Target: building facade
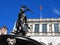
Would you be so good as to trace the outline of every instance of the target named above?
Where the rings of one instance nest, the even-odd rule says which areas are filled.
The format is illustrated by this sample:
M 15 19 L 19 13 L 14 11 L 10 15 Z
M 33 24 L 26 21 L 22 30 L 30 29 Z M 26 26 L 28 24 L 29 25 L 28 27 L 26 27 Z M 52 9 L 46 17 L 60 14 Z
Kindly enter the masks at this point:
M 28 24 L 30 27 L 30 29 L 28 33 L 26 34 L 30 36 L 30 38 L 31 38 L 39 42 L 43 45 L 60 45 L 60 18 L 45 18 L 47 19 L 42 18 L 40 19 L 28 19 Z

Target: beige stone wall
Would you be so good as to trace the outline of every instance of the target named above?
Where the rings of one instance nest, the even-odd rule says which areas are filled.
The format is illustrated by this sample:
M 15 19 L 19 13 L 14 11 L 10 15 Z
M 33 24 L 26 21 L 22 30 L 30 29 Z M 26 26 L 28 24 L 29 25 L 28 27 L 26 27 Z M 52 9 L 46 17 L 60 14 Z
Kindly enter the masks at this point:
M 46 44 L 46 45 L 50 45 L 48 44 L 52 42 L 53 45 L 57 45 L 60 44 L 60 36 L 33 36 L 29 37 L 41 43 L 42 42 Z

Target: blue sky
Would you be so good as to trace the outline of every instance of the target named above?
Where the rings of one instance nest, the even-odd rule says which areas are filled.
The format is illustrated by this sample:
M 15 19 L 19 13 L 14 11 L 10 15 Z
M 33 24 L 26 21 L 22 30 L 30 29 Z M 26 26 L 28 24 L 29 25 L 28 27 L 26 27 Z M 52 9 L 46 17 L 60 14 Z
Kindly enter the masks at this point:
M 8 33 L 10 33 L 12 31 L 14 24 L 17 19 L 20 7 L 23 5 L 25 5 L 29 8 L 34 12 L 33 14 L 30 12 L 26 12 L 27 19 L 28 18 L 40 18 L 41 15 L 40 14 L 42 11 L 42 18 L 58 18 L 60 14 L 60 0 L 0 0 L 0 27 L 3 27 L 1 26 L 6 25 L 8 28 Z M 40 9 L 40 5 L 42 5 L 42 9 L 43 8 L 41 12 Z

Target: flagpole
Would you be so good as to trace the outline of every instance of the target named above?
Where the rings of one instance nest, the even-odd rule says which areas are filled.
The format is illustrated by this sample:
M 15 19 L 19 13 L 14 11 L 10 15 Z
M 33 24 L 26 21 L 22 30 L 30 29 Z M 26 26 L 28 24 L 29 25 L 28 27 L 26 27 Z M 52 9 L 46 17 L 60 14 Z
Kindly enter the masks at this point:
M 40 18 L 42 18 L 42 11 L 40 11 Z
M 40 18 L 42 18 L 42 5 L 40 5 Z

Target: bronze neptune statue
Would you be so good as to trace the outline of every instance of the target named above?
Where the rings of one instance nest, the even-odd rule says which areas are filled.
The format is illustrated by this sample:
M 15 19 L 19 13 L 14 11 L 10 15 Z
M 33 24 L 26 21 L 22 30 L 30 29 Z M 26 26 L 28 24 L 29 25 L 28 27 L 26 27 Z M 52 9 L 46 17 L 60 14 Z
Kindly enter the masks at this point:
M 25 6 L 22 6 L 20 9 L 20 13 L 18 14 L 18 18 L 16 24 L 16 30 L 17 28 L 16 34 L 19 34 L 25 36 L 28 31 L 29 27 L 30 28 L 27 23 L 27 18 L 25 14 L 23 14 L 27 11 L 32 11 Z

